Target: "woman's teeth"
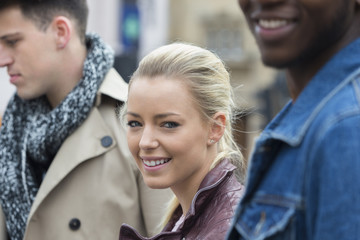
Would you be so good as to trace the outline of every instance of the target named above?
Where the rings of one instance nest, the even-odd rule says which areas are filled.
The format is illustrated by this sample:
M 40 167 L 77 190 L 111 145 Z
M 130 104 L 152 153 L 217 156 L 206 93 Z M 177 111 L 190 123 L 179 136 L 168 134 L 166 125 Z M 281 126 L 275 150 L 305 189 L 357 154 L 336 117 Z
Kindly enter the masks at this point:
M 161 165 L 168 162 L 169 161 L 171 160 L 169 159 L 160 159 L 162 160 L 150 161 L 145 160 L 143 161 L 146 166 L 152 167 L 156 166 Z

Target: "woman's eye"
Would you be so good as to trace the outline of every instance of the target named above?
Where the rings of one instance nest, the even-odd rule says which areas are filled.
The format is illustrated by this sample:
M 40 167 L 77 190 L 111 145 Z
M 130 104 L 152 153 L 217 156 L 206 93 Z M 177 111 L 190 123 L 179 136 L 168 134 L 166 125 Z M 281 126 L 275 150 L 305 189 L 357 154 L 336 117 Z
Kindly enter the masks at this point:
M 175 122 L 165 122 L 163 125 L 163 127 L 170 128 L 175 128 L 179 126 L 179 124 Z
M 138 127 L 142 125 L 137 121 L 129 121 L 127 124 L 128 126 L 133 128 L 134 127 Z

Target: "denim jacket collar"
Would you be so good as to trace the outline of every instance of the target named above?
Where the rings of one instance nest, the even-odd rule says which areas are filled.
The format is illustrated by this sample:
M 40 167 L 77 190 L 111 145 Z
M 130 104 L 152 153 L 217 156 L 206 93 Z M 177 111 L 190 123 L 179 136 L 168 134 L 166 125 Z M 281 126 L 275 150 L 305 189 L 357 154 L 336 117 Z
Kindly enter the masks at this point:
M 283 141 L 292 146 L 298 146 L 301 142 L 310 124 L 322 107 L 328 100 L 332 96 L 345 84 L 350 80 L 352 76 L 360 71 L 360 37 L 339 52 L 318 72 L 301 93 L 294 105 L 291 100 L 276 117 L 271 122 L 265 129 L 260 139 L 266 139 L 271 138 Z

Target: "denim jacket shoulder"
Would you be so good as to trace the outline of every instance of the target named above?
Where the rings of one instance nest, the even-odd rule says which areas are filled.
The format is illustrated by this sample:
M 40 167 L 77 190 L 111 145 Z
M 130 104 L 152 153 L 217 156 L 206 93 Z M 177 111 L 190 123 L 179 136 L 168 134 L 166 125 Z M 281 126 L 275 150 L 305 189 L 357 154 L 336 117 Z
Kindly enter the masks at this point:
M 251 157 L 246 192 L 236 213 L 228 239 L 289 239 L 316 239 L 336 239 L 337 234 L 330 230 L 336 228 L 340 230 L 337 221 L 328 221 L 316 222 L 320 215 L 325 215 L 327 211 L 346 221 L 353 218 L 360 218 L 351 213 L 350 207 L 343 213 L 338 210 L 339 206 L 334 205 L 333 194 L 341 194 L 341 187 L 337 186 L 336 179 L 341 179 L 346 182 L 359 182 L 360 178 L 354 180 L 355 172 L 360 166 L 360 133 L 360 38 L 342 50 L 325 65 L 309 83 L 295 102 L 289 102 L 266 128 L 257 140 Z M 360 187 L 352 185 L 348 188 L 353 190 L 349 197 L 360 197 Z M 340 169 L 337 162 L 343 160 Z M 349 231 L 356 234 L 355 227 Z

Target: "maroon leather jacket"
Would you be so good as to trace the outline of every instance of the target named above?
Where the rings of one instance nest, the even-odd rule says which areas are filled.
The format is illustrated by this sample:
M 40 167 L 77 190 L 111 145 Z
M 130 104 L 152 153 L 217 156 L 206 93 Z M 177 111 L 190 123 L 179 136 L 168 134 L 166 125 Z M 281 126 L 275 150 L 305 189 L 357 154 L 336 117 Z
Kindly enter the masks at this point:
M 238 182 L 233 173 L 235 166 L 231 164 L 228 160 L 224 160 L 208 173 L 202 182 L 182 225 L 174 232 L 171 231 L 175 224 L 182 214 L 182 210 L 180 206 L 177 209 L 170 220 L 161 233 L 153 237 L 149 238 L 142 237 L 134 228 L 126 224 L 121 225 L 119 240 L 206 240 L 220 240 L 224 239 L 229 228 L 238 203 L 243 194 L 244 190 L 243 185 Z

